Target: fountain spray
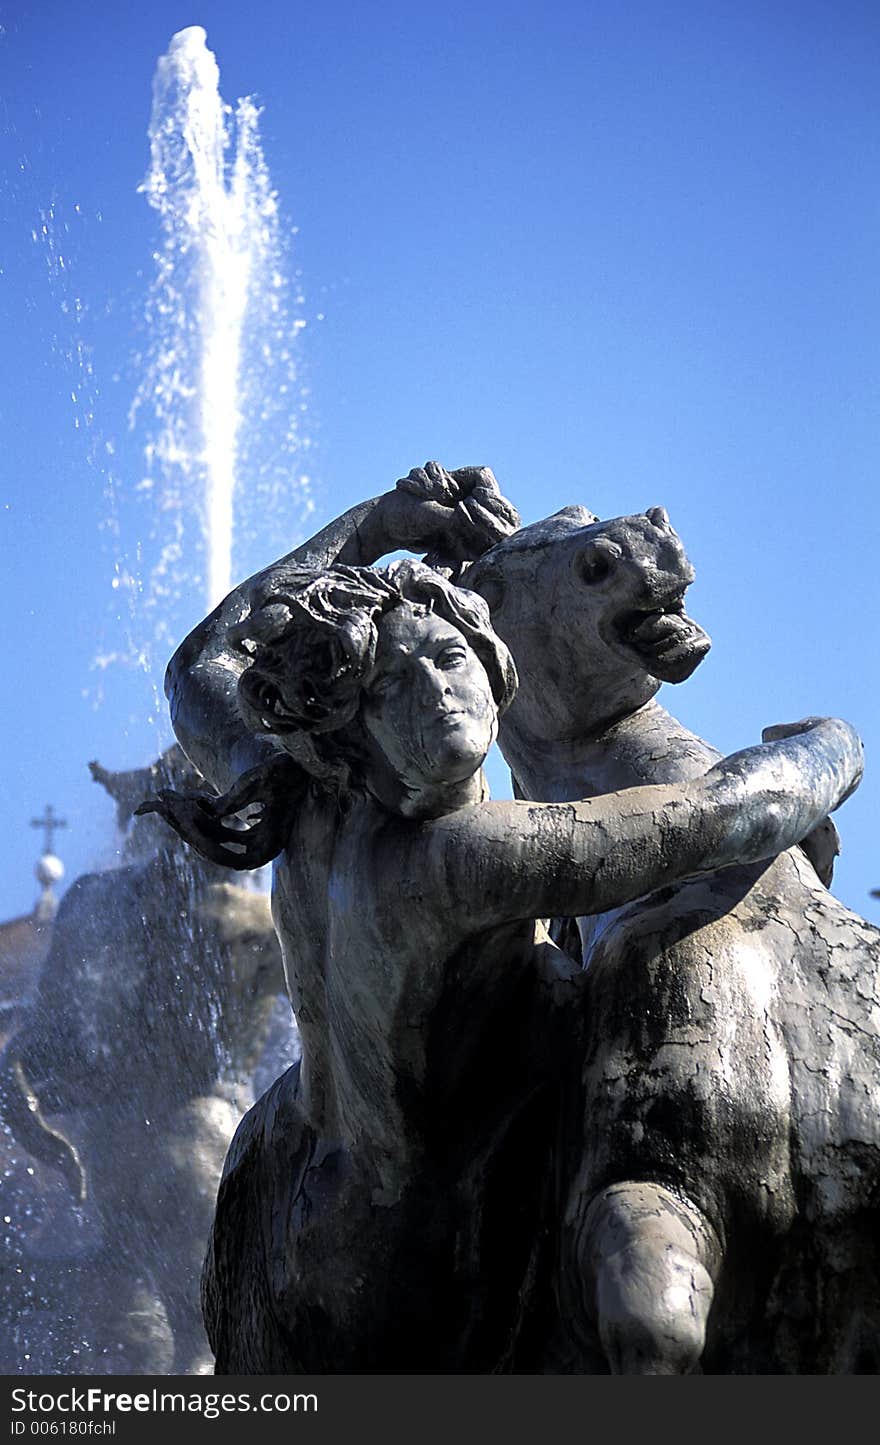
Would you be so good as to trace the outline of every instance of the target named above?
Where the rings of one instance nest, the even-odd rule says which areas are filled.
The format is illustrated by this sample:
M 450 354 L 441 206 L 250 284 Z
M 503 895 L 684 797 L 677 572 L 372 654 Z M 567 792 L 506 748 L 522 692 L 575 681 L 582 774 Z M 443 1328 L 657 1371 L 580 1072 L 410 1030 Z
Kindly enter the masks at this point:
M 5 1264 L 0 1299 L 0 1366 L 8 1373 L 202 1373 L 212 1367 L 199 1311 L 199 1275 L 223 1158 L 242 1109 L 296 1057 L 296 1038 L 267 897 L 184 855 L 170 835 L 157 842 L 138 819 L 119 867 L 78 877 L 58 912 L 49 956 L 32 998 L 22 1000 L 0 1060 L 0 1238 Z M 306 502 L 307 480 L 289 465 L 303 446 L 292 346 L 299 323 L 288 320 L 278 202 L 259 146 L 257 105 L 244 98 L 233 111 L 220 97 L 218 68 L 199 27 L 176 34 L 156 70 L 150 131 L 150 168 L 141 188 L 160 217 L 161 236 L 147 318 L 151 337 L 147 367 L 134 407 L 153 413 L 142 494 L 151 504 L 151 538 L 162 537 L 162 555 L 150 571 L 141 532 L 130 558 L 120 547 L 113 586 L 128 598 L 132 641 L 128 655 L 110 653 L 95 663 L 134 662 L 150 679 L 160 643 L 166 657 L 182 633 L 174 604 L 210 608 L 230 589 L 236 469 L 248 478 L 234 512 L 237 548 L 249 508 L 258 513 L 259 562 L 281 550 L 269 526 L 283 503 L 286 546 L 292 546 L 290 504 Z M 66 1158 L 84 1161 L 78 1203 L 44 1150 L 33 1157 L 8 1129 L 9 1077 L 15 1081 L 32 1125 L 36 1105 L 61 1124 L 44 1130 L 46 1149 L 67 1139 Z M 94 764 L 93 774 L 127 810 L 156 784 L 143 774 L 167 765 L 171 748 L 148 769 L 116 774 Z M 82 376 L 70 397 L 92 428 L 95 388 L 87 350 L 79 337 L 71 355 Z M 45 212 L 41 234 L 49 249 L 50 274 L 67 275 L 53 206 Z M 200 556 L 206 556 L 206 601 L 190 597 Z M 74 1011 L 57 1008 L 60 996 L 77 999 Z M 85 307 L 74 297 L 77 327 Z
M 201 492 L 198 503 L 206 547 L 205 601 L 209 611 L 231 589 L 233 512 L 245 388 L 243 359 L 249 333 L 258 327 L 264 360 L 273 323 L 279 329 L 283 307 L 278 203 L 259 144 L 259 110 L 250 97 L 239 100 L 234 110 L 220 96 L 218 67 L 201 27 L 194 26 L 176 33 L 155 71 L 150 129 L 150 167 L 141 188 L 161 220 L 163 243 L 155 256 L 157 275 L 150 309 L 154 343 L 152 361 L 138 399 L 150 402 L 159 428 L 148 449 L 148 461 L 158 467 L 162 485 L 161 508 L 183 516 Z M 179 528 L 160 559 L 160 572 L 172 570 L 184 544 Z

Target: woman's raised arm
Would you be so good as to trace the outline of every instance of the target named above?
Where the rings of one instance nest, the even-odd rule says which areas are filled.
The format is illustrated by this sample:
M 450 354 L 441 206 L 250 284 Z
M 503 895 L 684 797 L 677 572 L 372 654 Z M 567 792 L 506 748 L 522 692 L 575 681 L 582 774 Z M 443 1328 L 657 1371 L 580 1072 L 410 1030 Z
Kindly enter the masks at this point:
M 383 500 L 381 496 L 359 504 L 321 530 L 314 537 L 234 588 L 225 599 L 192 630 L 170 659 L 164 680 L 175 735 L 189 758 L 215 788 L 225 793 L 242 775 L 269 762 L 283 751 L 275 738 L 256 735 L 241 716 L 237 697 L 238 681 L 247 663 L 246 656 L 234 646 L 231 634 L 274 590 L 302 583 L 334 563 L 368 564 L 376 558 L 370 554 L 381 545 Z
M 165 685 L 174 733 L 187 755 L 214 787 L 224 793 L 245 773 L 270 761 L 282 750 L 274 738 L 253 733 L 238 708 L 237 685 L 247 659 L 233 644 L 232 632 L 276 592 L 293 589 L 335 565 L 368 566 L 392 550 L 423 552 L 433 549 L 453 558 L 473 558 L 518 527 L 518 514 L 501 495 L 490 469 L 472 466 L 449 473 L 434 461 L 414 469 L 388 492 L 353 507 L 300 546 L 237 586 L 184 640 L 167 666 Z
M 586 915 L 616 907 L 666 884 L 729 865 L 755 863 L 795 845 L 854 790 L 862 776 L 863 752 L 857 733 L 838 719 L 806 719 L 794 735 L 747 749 L 723 760 L 702 777 L 681 784 L 638 787 L 576 803 L 498 802 L 461 810 L 428 824 L 423 839 L 426 872 L 443 899 L 470 931 L 518 918 Z

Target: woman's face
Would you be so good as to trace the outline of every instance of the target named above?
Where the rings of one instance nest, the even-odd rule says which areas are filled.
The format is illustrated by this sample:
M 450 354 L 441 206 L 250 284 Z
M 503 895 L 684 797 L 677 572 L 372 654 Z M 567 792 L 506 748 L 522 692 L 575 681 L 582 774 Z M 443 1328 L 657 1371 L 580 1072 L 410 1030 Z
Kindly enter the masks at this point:
M 400 781 L 416 786 L 463 782 L 479 770 L 497 731 L 497 711 L 486 670 L 457 628 L 437 616 L 404 603 L 387 614 L 380 625 L 374 673 L 362 701 L 361 714 L 366 731 Z

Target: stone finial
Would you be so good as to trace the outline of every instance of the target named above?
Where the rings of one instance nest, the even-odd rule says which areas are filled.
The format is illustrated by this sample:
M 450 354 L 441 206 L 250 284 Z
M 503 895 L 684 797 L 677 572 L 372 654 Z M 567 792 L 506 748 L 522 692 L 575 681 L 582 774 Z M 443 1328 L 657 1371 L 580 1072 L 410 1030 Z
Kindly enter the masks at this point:
M 54 853 L 44 852 L 35 866 L 35 875 L 41 886 L 41 893 L 35 909 L 35 919 L 38 924 L 44 924 L 53 920 L 58 908 L 58 901 L 53 891 L 53 886 L 63 878 L 65 870 L 62 862 Z

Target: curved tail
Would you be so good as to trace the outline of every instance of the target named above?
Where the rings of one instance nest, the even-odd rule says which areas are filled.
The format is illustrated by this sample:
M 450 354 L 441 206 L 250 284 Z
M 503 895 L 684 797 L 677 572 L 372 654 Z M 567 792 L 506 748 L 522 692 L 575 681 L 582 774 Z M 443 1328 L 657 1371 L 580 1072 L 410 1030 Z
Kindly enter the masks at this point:
M 85 1169 L 76 1146 L 63 1132 L 49 1124 L 43 1115 L 39 1099 L 28 1079 L 17 1046 L 17 1039 L 13 1037 L 0 1058 L 0 1111 L 18 1143 L 36 1160 L 60 1171 L 79 1204 L 87 1198 L 87 1181 Z

